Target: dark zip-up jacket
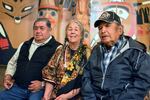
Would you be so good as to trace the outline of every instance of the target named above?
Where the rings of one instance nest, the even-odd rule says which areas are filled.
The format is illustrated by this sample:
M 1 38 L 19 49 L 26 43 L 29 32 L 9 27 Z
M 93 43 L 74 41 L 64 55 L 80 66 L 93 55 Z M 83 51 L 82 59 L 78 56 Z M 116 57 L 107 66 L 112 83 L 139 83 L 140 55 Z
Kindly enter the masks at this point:
M 149 88 L 150 88 L 150 56 L 146 53 L 146 49 L 144 45 L 128 37 L 124 37 L 128 40 L 126 44 L 120 51 L 112 61 L 110 61 L 105 73 L 102 73 L 101 64 L 102 53 L 100 48 L 100 44 L 99 44 L 94 47 L 87 66 L 85 67 L 82 86 L 81 92 L 82 90 L 83 99 L 86 100 L 143 100 L 144 96 Z

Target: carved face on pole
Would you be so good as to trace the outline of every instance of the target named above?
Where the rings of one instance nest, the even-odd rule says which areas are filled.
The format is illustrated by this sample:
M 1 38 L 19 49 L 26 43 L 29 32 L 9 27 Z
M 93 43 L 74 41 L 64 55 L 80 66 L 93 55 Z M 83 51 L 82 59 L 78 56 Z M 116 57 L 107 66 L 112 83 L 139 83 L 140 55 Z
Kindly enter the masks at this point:
M 0 38 L 7 39 L 9 41 L 13 48 L 17 48 L 19 44 L 27 39 L 32 36 L 32 25 L 37 15 L 37 11 L 39 0 L 0 0 Z
M 54 0 L 41 0 L 39 8 L 39 17 L 49 18 L 48 19 L 50 20 L 52 29 L 52 33 L 51 34 L 55 36 L 56 39 L 58 39 L 58 33 L 59 35 L 58 29 L 59 31 L 58 27 L 59 29 L 59 22 L 60 24 L 59 20 L 60 12 L 60 8 L 57 6 L 56 5 Z

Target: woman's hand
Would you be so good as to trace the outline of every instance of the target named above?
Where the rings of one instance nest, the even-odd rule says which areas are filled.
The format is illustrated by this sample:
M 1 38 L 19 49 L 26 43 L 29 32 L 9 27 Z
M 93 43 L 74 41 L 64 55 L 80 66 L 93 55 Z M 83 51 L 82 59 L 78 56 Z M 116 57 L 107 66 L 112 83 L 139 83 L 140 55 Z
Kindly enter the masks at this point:
M 50 100 L 50 97 L 48 96 L 43 96 L 42 100 Z
M 78 94 L 80 90 L 80 88 L 76 89 L 74 89 L 69 92 L 65 94 L 62 94 L 55 99 L 56 100 L 68 100 L 72 98 Z
M 65 94 L 63 94 L 59 96 L 54 100 L 68 100 L 69 99 L 67 95 Z

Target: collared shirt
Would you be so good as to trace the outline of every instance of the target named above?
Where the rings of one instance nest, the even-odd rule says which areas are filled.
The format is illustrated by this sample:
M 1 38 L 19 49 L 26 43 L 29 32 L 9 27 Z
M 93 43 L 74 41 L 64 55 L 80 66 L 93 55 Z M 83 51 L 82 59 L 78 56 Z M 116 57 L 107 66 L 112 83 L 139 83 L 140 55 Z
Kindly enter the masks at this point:
M 34 39 L 29 50 L 29 57 L 28 55 L 29 60 L 30 60 L 32 56 L 36 49 L 40 46 L 42 46 L 49 42 L 49 40 L 53 37 L 50 36 L 45 42 L 41 43 L 36 43 Z
M 9 75 L 13 76 L 16 70 L 17 61 L 19 56 L 20 50 L 24 42 L 20 44 L 17 50 L 13 56 L 9 61 L 7 65 L 7 68 L 5 74 L 11 74 Z M 31 46 L 29 50 L 29 57 L 28 55 L 29 60 L 30 60 L 32 56 L 38 47 L 42 46 L 49 42 L 51 40 L 52 36 L 50 36 L 47 40 L 42 43 L 36 43 L 35 40 L 33 40 Z
M 119 51 L 124 45 L 126 43 L 126 39 L 125 38 L 121 36 L 117 42 L 116 41 L 115 45 L 112 46 L 110 50 L 109 50 L 104 46 L 102 46 L 103 50 L 103 55 L 104 53 L 103 57 L 102 66 L 103 66 L 102 69 L 104 73 L 107 68 L 111 60 L 116 56 Z

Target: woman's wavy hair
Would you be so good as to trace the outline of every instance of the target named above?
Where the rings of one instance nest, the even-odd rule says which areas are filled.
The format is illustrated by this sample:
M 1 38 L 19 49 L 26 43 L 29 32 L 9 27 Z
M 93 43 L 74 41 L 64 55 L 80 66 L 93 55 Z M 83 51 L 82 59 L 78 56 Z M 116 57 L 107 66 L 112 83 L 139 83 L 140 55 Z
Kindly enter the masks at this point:
M 67 25 L 65 30 L 66 34 L 66 39 L 67 37 L 67 30 L 69 26 L 71 23 L 75 23 L 79 26 L 81 33 L 81 41 L 79 42 L 82 42 L 84 38 L 84 29 L 83 25 L 78 19 L 74 18 L 72 19 L 71 19 Z

